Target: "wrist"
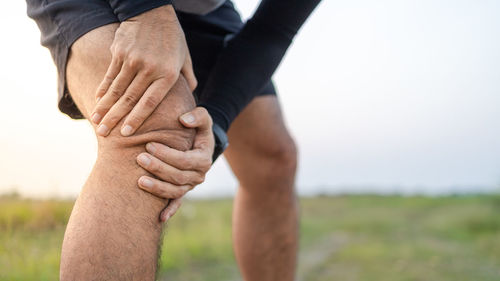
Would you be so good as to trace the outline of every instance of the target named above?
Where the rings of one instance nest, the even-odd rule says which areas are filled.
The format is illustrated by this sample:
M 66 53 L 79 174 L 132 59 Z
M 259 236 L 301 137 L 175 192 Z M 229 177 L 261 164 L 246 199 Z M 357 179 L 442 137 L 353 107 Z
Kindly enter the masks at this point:
M 212 131 L 214 135 L 214 150 L 212 158 L 212 163 L 214 163 L 219 156 L 223 153 L 229 144 L 227 136 L 225 132 L 220 126 L 213 122 Z

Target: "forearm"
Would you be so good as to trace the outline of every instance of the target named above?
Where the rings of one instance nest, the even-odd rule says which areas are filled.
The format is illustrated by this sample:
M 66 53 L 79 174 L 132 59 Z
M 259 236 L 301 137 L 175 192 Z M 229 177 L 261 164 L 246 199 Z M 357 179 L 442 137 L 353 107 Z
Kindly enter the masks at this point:
M 242 30 L 229 41 L 224 51 L 219 57 L 216 65 L 212 72 L 203 91 L 200 104 L 208 109 L 215 123 L 227 130 L 230 124 L 243 109 L 269 80 L 283 58 L 295 35 L 320 1 L 321 0 L 263 0 L 254 15 L 245 25 Z

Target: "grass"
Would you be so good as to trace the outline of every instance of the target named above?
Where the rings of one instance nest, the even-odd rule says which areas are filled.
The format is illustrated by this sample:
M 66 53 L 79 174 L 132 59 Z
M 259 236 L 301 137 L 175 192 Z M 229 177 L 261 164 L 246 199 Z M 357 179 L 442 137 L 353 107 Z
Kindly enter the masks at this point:
M 299 265 L 299 280 L 327 280 L 382 280 L 386 281 L 425 280 L 500 280 L 500 195 L 492 195 L 435 197 L 412 197 L 358 195 L 350 196 L 324 197 L 301 199 L 301 247 Z M 161 263 L 160 280 L 241 280 L 232 254 L 231 237 L 231 200 L 206 200 L 202 201 L 187 201 L 179 213 L 172 219 L 166 232 Z M 72 202 L 51 200 L 39 201 L 21 199 L 14 196 L 0 197 L 0 280 L 57 280 L 60 249 L 65 224 L 71 210 Z

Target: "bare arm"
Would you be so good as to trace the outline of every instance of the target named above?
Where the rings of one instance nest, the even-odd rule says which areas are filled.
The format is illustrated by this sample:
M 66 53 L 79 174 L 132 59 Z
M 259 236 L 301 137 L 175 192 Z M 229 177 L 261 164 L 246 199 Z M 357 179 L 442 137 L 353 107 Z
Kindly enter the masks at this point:
M 97 134 L 101 136 L 107 136 L 112 129 L 124 118 L 120 131 L 123 136 L 131 136 L 154 111 L 182 72 L 192 91 L 196 86 L 196 80 L 193 73 L 191 60 L 184 36 L 172 5 L 165 5 L 143 13 L 122 22 L 116 32 L 110 49 L 112 57 L 108 68 L 96 92 L 97 104 L 90 115 L 91 121 L 97 125 Z

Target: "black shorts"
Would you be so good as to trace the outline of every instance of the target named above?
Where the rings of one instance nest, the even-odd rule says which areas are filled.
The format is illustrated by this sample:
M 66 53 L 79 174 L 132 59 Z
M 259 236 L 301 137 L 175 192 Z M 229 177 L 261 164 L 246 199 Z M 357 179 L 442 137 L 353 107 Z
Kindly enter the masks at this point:
M 84 34 L 98 27 L 119 21 L 106 1 L 98 0 L 27 0 L 28 15 L 35 20 L 41 32 L 41 44 L 49 49 L 58 71 L 58 105 L 60 110 L 75 119 L 84 118 L 74 103 L 66 86 L 66 65 L 69 51 L 73 43 Z M 194 71 L 198 82 L 198 86 L 194 93 L 196 99 L 200 94 L 219 54 L 223 50 L 225 39 L 229 36 L 239 31 L 243 24 L 239 15 L 232 2 L 228 0 L 217 9 L 205 15 L 200 15 L 177 12 L 180 23 L 184 31 L 192 59 Z M 276 91 L 271 80 L 258 95 L 275 95 Z

